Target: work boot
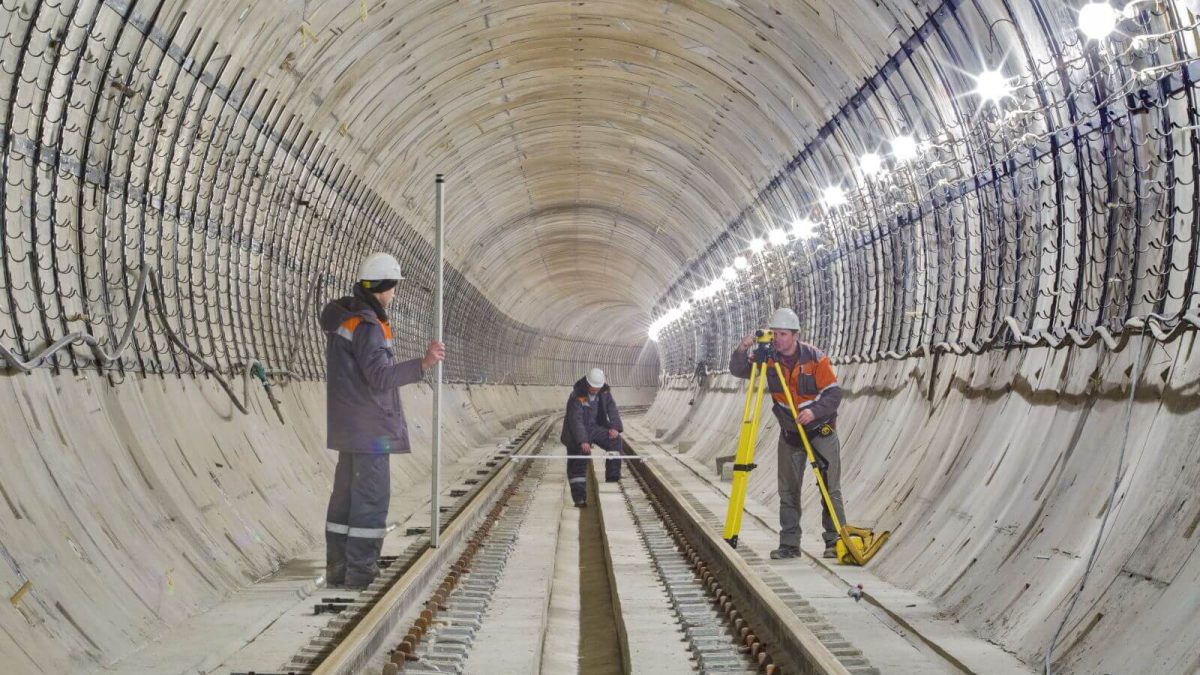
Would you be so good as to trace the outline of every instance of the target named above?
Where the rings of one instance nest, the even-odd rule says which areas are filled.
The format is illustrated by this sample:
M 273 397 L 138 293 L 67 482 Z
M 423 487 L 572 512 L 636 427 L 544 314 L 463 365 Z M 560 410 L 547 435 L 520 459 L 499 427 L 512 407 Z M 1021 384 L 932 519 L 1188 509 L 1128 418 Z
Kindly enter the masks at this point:
M 586 500 L 582 500 L 584 501 L 578 501 L 574 502 L 574 506 L 578 508 L 582 508 L 586 507 L 587 503 Z
M 376 560 L 371 566 L 368 575 L 356 574 L 347 573 L 347 580 L 342 587 L 348 590 L 355 590 L 359 591 L 364 590 L 378 577 L 381 571 Z
M 779 548 L 770 552 L 770 558 L 774 560 L 795 558 L 800 556 L 800 551 L 797 547 L 787 546 L 780 546 Z
M 837 553 L 836 545 L 826 547 L 822 555 L 822 558 L 827 559 L 837 559 L 838 556 Z

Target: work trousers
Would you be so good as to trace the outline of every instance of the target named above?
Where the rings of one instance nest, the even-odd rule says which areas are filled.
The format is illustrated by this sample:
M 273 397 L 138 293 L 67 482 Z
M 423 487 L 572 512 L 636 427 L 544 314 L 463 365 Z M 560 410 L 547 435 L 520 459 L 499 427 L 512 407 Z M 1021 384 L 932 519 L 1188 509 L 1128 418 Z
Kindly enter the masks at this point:
M 794 446 L 781 434 L 777 454 L 780 530 L 780 545 L 799 548 L 801 533 L 800 491 L 807 458 L 803 443 L 798 438 Z M 839 523 L 846 524 L 840 481 L 840 444 L 836 432 L 828 436 L 821 436 L 815 433 L 809 434 L 809 440 L 838 517 Z M 821 499 L 823 515 L 822 520 L 824 530 L 823 537 L 826 547 L 833 547 L 839 538 L 825 501 Z
M 377 563 L 386 531 L 386 522 L 390 498 L 389 454 L 374 454 L 341 452 L 335 471 L 333 488 L 328 507 L 326 529 L 327 557 L 326 580 L 331 585 L 364 586 L 370 584 L 379 572 Z
M 587 501 L 587 470 L 591 459 L 583 458 L 567 459 L 567 471 L 568 481 L 573 501 L 578 504 Z M 608 451 L 619 451 L 622 446 L 621 438 L 608 439 L 608 428 L 599 427 L 591 430 L 588 441 L 593 447 L 593 454 L 598 448 Z M 618 464 L 616 477 L 619 478 L 620 460 L 607 460 L 606 465 L 606 475 L 610 474 L 607 464 Z M 581 449 L 577 446 L 567 448 L 567 454 L 576 455 L 581 454 Z

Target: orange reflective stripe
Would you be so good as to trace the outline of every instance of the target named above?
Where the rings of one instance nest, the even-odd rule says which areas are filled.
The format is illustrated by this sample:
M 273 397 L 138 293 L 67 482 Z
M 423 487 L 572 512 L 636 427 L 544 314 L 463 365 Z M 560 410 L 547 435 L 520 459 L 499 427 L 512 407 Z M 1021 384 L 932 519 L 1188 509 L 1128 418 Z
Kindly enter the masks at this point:
M 339 332 L 343 334 L 347 339 L 351 339 L 356 329 L 363 321 L 362 317 L 357 316 L 353 316 L 341 324 Z M 390 326 L 387 322 L 380 322 L 386 339 L 389 343 L 392 339 L 392 334 Z
M 357 317 L 352 317 L 340 325 L 336 332 L 337 335 L 349 341 L 353 341 L 353 337 L 354 331 L 361 319 Z
M 831 385 L 836 383 L 837 379 L 827 356 L 822 356 L 815 369 L 815 384 L 819 391 L 825 389 Z
M 780 363 L 780 367 L 786 379 L 784 386 L 791 390 L 792 400 L 798 410 L 819 397 L 820 391 L 830 384 L 837 382 L 827 358 L 823 356 L 819 362 L 810 361 L 802 363 L 798 362 L 790 369 Z M 818 393 L 814 395 L 805 395 L 798 392 L 798 378 L 802 372 L 807 375 L 815 375 Z M 788 406 L 787 395 L 782 391 L 772 393 L 772 399 L 782 406 Z M 774 366 L 770 365 L 772 371 Z
M 801 371 L 803 364 L 797 363 L 790 369 L 783 364 L 779 363 L 780 368 L 783 373 L 786 381 L 780 384 L 786 387 L 791 391 L 793 402 L 798 406 L 805 400 L 813 397 L 808 397 L 800 398 L 798 391 L 798 377 Z M 788 400 L 787 395 L 782 391 L 777 392 L 772 392 L 772 399 L 783 406 L 788 406 Z M 777 363 L 773 361 L 770 367 L 774 371 L 774 364 Z

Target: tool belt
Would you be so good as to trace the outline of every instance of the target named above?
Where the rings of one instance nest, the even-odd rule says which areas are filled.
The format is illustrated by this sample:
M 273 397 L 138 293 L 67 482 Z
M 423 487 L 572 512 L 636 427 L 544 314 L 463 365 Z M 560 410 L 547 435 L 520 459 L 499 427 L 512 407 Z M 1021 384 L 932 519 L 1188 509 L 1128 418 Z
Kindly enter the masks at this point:
M 805 428 L 805 432 L 811 437 L 826 437 L 831 436 L 835 433 L 835 429 L 831 423 L 823 423 L 815 426 Z M 787 443 L 791 445 L 798 446 L 802 446 L 802 440 L 799 432 L 791 429 L 783 429 L 782 434 Z

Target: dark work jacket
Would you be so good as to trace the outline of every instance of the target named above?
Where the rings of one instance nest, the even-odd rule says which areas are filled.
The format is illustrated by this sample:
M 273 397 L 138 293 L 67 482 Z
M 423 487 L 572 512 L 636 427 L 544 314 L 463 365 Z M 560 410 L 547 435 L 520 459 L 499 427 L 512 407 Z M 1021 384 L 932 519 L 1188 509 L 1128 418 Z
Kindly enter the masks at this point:
M 581 378 L 575 384 L 567 403 L 564 423 L 560 439 L 562 443 L 572 450 L 589 440 L 592 431 L 599 429 L 615 429 L 619 432 L 624 432 L 618 409 L 612 396 L 610 388 L 607 384 L 600 389 L 593 401 L 589 401 L 589 387 L 585 378 Z
M 841 399 L 841 390 L 828 359 L 822 351 L 806 343 L 798 343 L 793 359 L 780 359 L 780 366 L 789 382 L 794 403 L 798 411 L 806 409 L 812 410 L 814 421 L 805 427 L 806 432 L 814 431 L 827 423 L 836 427 L 837 410 Z M 799 435 L 795 430 L 795 422 L 783 396 L 784 390 L 772 362 L 768 362 L 767 377 L 767 389 L 772 393 L 773 405 L 772 410 L 780 423 L 782 432 L 798 439 Z M 748 351 L 738 348 L 731 355 L 729 366 L 730 373 L 736 377 L 748 379 L 751 373 L 751 365 L 748 359 Z
M 327 337 L 327 448 L 343 452 L 383 454 L 412 452 L 398 387 L 421 381 L 423 374 L 419 359 L 397 363 L 391 348 L 390 326 L 379 319 L 372 308 L 360 299 L 350 296 L 330 302 L 322 311 L 320 324 Z

